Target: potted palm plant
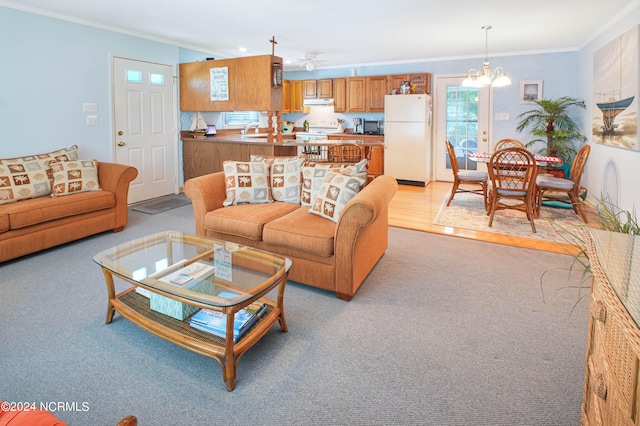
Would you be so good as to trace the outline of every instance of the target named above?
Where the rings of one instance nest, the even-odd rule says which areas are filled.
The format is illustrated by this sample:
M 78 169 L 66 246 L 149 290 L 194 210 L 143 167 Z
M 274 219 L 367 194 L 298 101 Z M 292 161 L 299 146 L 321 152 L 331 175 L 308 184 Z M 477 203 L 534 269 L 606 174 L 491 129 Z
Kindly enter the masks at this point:
M 533 138 L 525 145 L 529 146 L 541 143 L 546 146 L 537 153 L 548 156 L 556 156 L 562 158 L 566 171 L 570 168 L 577 150 L 575 142 L 578 142 L 578 146 L 588 140 L 581 132 L 579 126 L 569 114 L 571 107 L 585 108 L 585 101 L 569 97 L 561 97 L 556 99 L 541 99 L 532 101 L 537 106 L 533 109 L 522 113 L 517 117 L 521 120 L 516 129 L 520 132 L 526 129 Z

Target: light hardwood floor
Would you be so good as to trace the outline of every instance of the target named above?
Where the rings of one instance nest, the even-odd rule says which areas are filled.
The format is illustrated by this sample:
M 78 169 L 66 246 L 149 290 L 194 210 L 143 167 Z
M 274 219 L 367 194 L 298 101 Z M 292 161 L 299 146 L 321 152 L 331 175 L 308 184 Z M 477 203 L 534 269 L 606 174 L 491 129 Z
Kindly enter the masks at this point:
M 570 245 L 542 241 L 520 237 L 516 237 L 457 228 L 446 227 L 435 225 L 434 221 L 446 194 L 451 190 L 452 182 L 431 182 L 425 187 L 405 185 L 399 185 L 399 189 L 389 205 L 389 224 L 393 226 L 458 237 L 478 240 L 557 253 L 576 253 L 576 248 Z M 590 226 L 597 226 L 597 221 L 593 211 L 587 211 Z

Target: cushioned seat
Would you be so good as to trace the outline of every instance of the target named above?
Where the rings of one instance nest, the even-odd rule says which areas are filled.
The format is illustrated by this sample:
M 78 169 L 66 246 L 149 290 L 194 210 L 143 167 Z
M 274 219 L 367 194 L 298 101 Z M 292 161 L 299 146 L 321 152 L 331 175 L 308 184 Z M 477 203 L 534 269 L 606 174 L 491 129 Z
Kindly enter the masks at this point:
M 327 258 L 334 254 L 334 239 L 336 224 L 319 216 L 309 214 L 308 208 L 303 207 L 278 219 L 272 221 L 265 225 L 263 233 L 263 241 L 268 244 L 287 248 Z
M 204 219 L 204 228 L 216 232 L 247 238 L 252 240 L 259 241 L 263 239 L 263 228 L 265 224 L 288 213 L 300 208 L 298 204 L 279 202 L 276 203 L 258 204 L 247 204 L 234 206 L 230 206 L 207 213 Z
M 551 175 L 539 175 L 536 179 L 536 184 L 539 186 L 544 186 L 552 190 L 552 189 L 569 190 L 573 188 L 574 184 L 572 181 L 566 179 L 554 177 Z
M 116 202 L 114 193 L 106 191 L 95 191 L 91 192 L 84 192 L 62 197 L 41 197 L 22 201 L 15 203 L 4 205 L 3 210 L 9 217 L 10 229 L 18 229 L 31 226 L 65 217 L 72 215 L 78 215 L 100 210 L 113 208 Z
M 5 232 L 9 230 L 9 218 L 8 214 L 4 213 L 0 213 L 0 233 Z

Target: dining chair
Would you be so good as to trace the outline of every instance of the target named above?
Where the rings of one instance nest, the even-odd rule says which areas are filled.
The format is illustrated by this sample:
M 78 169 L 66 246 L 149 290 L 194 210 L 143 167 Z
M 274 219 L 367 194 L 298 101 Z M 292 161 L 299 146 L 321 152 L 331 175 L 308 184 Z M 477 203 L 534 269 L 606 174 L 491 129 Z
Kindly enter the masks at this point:
M 329 147 L 327 151 L 327 157 L 329 162 L 336 163 L 356 163 L 360 161 L 365 158 L 364 151 L 361 146 L 354 144 L 348 143 L 343 144 L 335 145 Z
M 539 175 L 536 179 L 536 216 L 538 216 L 543 202 L 548 202 L 555 201 L 572 205 L 574 212 L 581 217 L 584 223 L 588 222 L 580 198 L 580 182 L 584 169 L 586 163 L 590 153 L 590 145 L 584 145 L 577 153 L 571 168 L 568 179 L 555 177 L 551 175 Z
M 465 192 L 478 194 L 483 196 L 483 202 L 485 210 L 487 209 L 487 195 L 488 173 L 483 171 L 474 171 L 466 170 L 460 171 L 455 151 L 452 145 L 449 141 L 445 141 L 454 178 L 453 186 L 451 190 L 451 194 L 447 203 L 447 206 L 449 206 L 456 193 L 461 193 Z M 468 188 L 466 185 L 474 185 L 480 187 Z M 464 188 L 460 188 L 460 185 L 464 185 Z
M 535 178 L 537 170 L 537 165 L 534 155 L 526 149 L 518 147 L 507 147 L 493 153 L 488 164 L 488 172 L 491 183 L 489 194 L 489 205 L 488 209 L 489 219 L 488 227 L 492 226 L 496 211 L 504 209 L 513 209 L 525 212 L 527 218 L 531 224 L 532 232 L 536 232 L 534 221 L 535 207 L 534 196 Z
M 508 147 L 518 147 L 526 149 L 526 145 L 522 142 L 518 140 L 514 139 L 510 139 L 506 138 L 508 139 L 502 139 L 495 144 L 494 147 L 494 152 Z

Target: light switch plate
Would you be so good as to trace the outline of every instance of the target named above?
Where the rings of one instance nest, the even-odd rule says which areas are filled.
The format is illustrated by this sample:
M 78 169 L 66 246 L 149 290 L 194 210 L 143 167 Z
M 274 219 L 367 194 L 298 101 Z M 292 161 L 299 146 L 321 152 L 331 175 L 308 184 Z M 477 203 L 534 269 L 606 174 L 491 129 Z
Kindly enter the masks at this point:
M 499 120 L 503 121 L 504 120 L 508 120 L 509 118 L 509 114 L 505 112 L 503 113 L 495 113 L 495 120 Z
M 97 126 L 98 124 L 98 116 L 92 115 L 88 116 L 87 117 L 87 125 L 90 126 Z
M 83 112 L 97 112 L 97 104 L 95 103 L 83 103 Z

